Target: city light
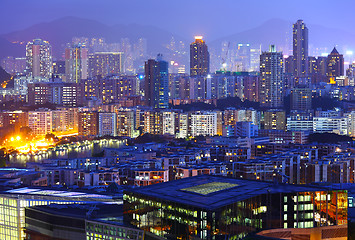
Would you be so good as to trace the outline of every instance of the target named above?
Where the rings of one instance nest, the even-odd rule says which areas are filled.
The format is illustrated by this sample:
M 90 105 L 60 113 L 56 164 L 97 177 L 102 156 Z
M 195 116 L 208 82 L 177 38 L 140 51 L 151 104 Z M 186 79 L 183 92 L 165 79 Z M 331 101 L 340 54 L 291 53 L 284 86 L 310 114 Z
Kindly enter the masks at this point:
M 22 154 L 33 153 L 40 151 L 46 150 L 50 147 L 54 145 L 54 142 L 52 138 L 48 140 L 43 137 L 37 137 L 32 140 L 26 141 L 28 140 L 24 140 L 19 136 L 15 136 L 13 137 L 8 138 L 10 139 L 5 139 L 5 140 L 1 147 L 5 147 L 8 151 L 13 151 L 13 150 L 17 151 Z
M 171 239 L 225 239 L 256 238 L 258 234 L 274 237 L 287 235 L 312 239 L 311 235 L 334 235 L 346 240 L 349 219 L 354 219 L 355 215 L 347 206 L 354 206 L 355 185 L 355 64 L 351 65 L 355 52 L 355 45 L 347 39 L 350 35 L 328 37 L 317 24 L 308 29 L 305 22 L 290 12 L 287 21 L 277 19 L 285 11 L 271 11 L 274 5 L 264 7 L 263 12 L 278 17 L 261 25 L 256 24 L 260 16 L 257 3 L 249 7 L 230 3 L 220 9 L 215 3 L 207 10 L 208 0 L 203 3 L 175 4 L 168 9 L 170 16 L 162 19 L 165 4 L 155 4 L 146 9 L 142 0 L 140 8 L 126 13 L 135 17 L 137 24 L 119 25 L 108 21 L 103 25 L 82 18 L 68 17 L 36 25 L 24 31 L 6 32 L 22 18 L 11 18 L 11 24 L 4 25 L 6 37 L 0 43 L 3 47 L 0 74 L 0 239 L 53 239 L 58 228 L 67 239 L 74 239 L 79 233 L 87 238 L 99 237 L 137 239 L 154 238 L 152 234 Z M 310 8 L 311 4 L 292 4 L 298 13 Z M 18 8 L 6 9 L 5 14 L 23 12 L 20 3 Z M 83 15 L 92 4 L 84 4 L 77 12 Z M 130 237 L 132 224 L 142 234 Z M 26 12 L 32 13 L 37 6 L 26 4 Z M 33 39 L 31 33 L 35 33 L 49 39 Z M 93 199 L 107 200 L 109 204 L 96 204 Z M 112 1 L 111 7 L 125 13 L 125 5 L 118 9 Z M 160 30 L 158 26 L 146 27 L 151 23 L 166 25 Z M 333 22 L 345 14 L 339 10 Z M 120 205 L 106 211 L 104 205 Z M 317 4 L 317 14 L 324 13 L 318 9 L 326 4 Z M 241 14 L 231 14 L 236 9 L 242 9 Z M 137 22 L 145 13 L 143 25 Z M 64 207 L 53 203 L 73 204 Z M 45 4 L 42 0 L 41 10 L 46 10 Z M 125 228 L 118 233 L 111 229 Z M 180 7 L 189 10 L 175 12 Z M 69 8 L 74 9 L 75 4 L 73 0 Z M 90 235 L 85 228 L 91 225 Z M 55 29 L 57 34 L 46 32 Z M 179 23 L 179 30 L 172 28 Z M 118 20 L 131 21 L 127 17 Z M 340 21 L 350 25 L 352 21 Z

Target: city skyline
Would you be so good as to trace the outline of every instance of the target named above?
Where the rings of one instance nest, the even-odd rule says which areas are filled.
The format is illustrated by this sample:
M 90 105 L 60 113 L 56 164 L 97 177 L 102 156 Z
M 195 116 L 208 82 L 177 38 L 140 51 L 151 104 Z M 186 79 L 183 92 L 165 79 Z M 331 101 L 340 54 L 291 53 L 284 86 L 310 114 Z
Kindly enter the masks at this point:
M 202 0 L 181 1 L 61 0 L 3 0 L 0 4 L 12 12 L 0 15 L 6 23 L 0 32 L 0 239 L 19 240 L 50 239 L 100 240 L 104 239 L 195 240 L 304 239 L 355 239 L 355 70 L 355 34 L 351 27 L 351 10 L 355 4 L 345 0 L 340 3 L 338 16 L 329 0 L 318 2 L 272 0 L 268 1 Z M 7 29 L 26 28 L 6 34 Z

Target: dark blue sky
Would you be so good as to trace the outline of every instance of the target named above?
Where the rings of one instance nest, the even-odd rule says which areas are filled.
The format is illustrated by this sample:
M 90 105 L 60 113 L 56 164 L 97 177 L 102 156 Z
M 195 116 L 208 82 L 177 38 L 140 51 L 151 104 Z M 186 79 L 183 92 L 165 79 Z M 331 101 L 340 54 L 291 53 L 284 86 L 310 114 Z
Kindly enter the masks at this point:
M 197 34 L 202 34 L 212 40 L 255 27 L 272 18 L 279 18 L 294 22 L 298 19 L 303 19 L 306 23 L 322 25 L 328 27 L 342 29 L 355 33 L 353 25 L 353 13 L 355 6 L 355 0 L 300 0 L 294 1 L 286 0 L 171 0 L 0 0 L 0 18 L 1 22 L 0 33 L 5 33 L 25 28 L 34 24 L 52 20 L 66 16 L 75 16 L 97 20 L 109 25 L 113 25 L 118 23 L 125 24 L 133 23 L 156 26 L 187 38 Z

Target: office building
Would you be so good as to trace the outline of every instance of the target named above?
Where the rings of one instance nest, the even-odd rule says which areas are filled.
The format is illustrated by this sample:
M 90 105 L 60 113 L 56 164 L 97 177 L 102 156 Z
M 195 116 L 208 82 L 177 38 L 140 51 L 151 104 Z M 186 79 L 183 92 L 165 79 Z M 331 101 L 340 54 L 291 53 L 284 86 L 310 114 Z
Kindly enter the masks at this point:
M 202 36 L 195 36 L 195 42 L 191 43 L 190 46 L 190 76 L 203 76 L 208 74 L 209 73 L 210 57 L 209 53 L 208 48 Z
M 297 77 L 303 77 L 307 76 L 308 72 L 308 29 L 303 21 L 304 20 L 299 20 L 294 24 L 293 25 L 293 48 L 294 70 L 294 76 Z
M 187 239 L 191 238 L 202 239 L 243 239 L 250 233 L 268 229 L 276 229 L 291 232 L 298 228 L 310 228 L 327 227 L 334 234 L 340 229 L 344 229 L 339 236 L 347 237 L 347 191 L 326 188 L 301 185 L 276 184 L 269 182 L 227 178 L 207 175 L 203 175 L 154 185 L 132 189 L 125 192 L 124 197 L 124 222 L 155 234 L 161 237 L 176 239 Z
M 329 80 L 330 83 L 334 84 L 335 82 L 336 77 L 343 76 L 344 74 L 344 58 L 342 54 L 339 54 L 339 53 L 335 47 L 334 48 L 327 58 L 327 76 Z
M 114 201 L 111 196 L 78 192 L 70 192 L 55 190 L 51 190 L 36 188 L 29 188 L 20 188 L 7 191 L 0 193 L 0 239 L 21 240 L 26 239 L 25 228 L 25 208 L 28 207 L 43 205 L 48 205 L 52 203 L 62 204 L 85 203 L 112 202 Z
M 284 87 L 284 71 L 283 56 L 281 52 L 276 52 L 276 48 L 272 45 L 270 48 L 269 52 L 263 52 L 260 57 L 260 69 L 259 92 L 259 101 L 261 107 L 274 108 L 283 107 Z
M 52 48 L 50 44 L 48 42 L 41 39 L 35 39 L 32 41 L 27 43 L 26 48 L 26 56 L 28 76 L 35 78 L 36 77 L 51 78 L 52 76 L 53 71 L 52 60 Z
M 72 46 L 65 49 L 65 65 L 66 77 L 66 81 L 69 82 L 81 83 L 82 80 L 88 78 L 88 50 L 85 46 L 85 45 L 80 44 L 76 44 Z
M 93 218 L 122 218 L 122 205 L 110 204 L 104 204 L 96 203 L 95 205 L 91 204 L 53 204 L 49 205 L 33 206 L 25 209 L 25 216 L 26 226 L 25 231 L 26 235 L 26 239 L 86 239 L 86 232 L 85 225 L 86 219 Z
M 168 63 L 162 59 L 162 55 L 159 53 L 157 60 L 149 59 L 145 64 L 145 89 L 144 93 L 145 101 L 146 105 L 155 108 L 169 108 L 169 82 L 168 67 Z
M 287 130 L 289 131 L 296 132 L 303 131 L 312 132 L 313 130 L 313 111 L 291 111 L 290 116 L 287 117 Z

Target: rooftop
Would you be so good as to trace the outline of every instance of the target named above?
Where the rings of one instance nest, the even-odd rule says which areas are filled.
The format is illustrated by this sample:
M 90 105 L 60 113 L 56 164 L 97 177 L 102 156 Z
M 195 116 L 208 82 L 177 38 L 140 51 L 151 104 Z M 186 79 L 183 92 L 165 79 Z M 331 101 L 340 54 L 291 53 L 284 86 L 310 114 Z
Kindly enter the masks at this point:
M 50 214 L 77 218 L 100 218 L 106 216 L 112 216 L 117 217 L 122 216 L 123 212 L 122 211 L 122 205 L 114 204 L 51 204 L 49 205 L 44 205 L 31 207 L 32 209 L 43 212 L 46 212 Z M 90 213 L 90 216 L 87 214 Z
M 238 179 L 216 176 L 207 175 L 195 176 L 197 177 L 184 178 L 179 180 L 171 181 L 139 188 L 135 188 L 128 191 L 135 193 L 157 198 L 188 205 L 210 210 L 215 209 L 262 194 L 287 193 L 313 191 L 325 191 L 329 188 L 318 186 L 297 185 L 285 184 L 277 184 L 270 182 L 256 181 L 252 180 Z
M 103 194 L 99 194 L 87 192 L 76 191 L 72 191 L 58 190 L 47 188 L 33 188 L 25 187 L 23 188 L 19 188 L 10 190 L 3 192 L 2 193 L 2 194 L 6 194 L 28 196 L 46 196 L 62 198 L 75 199 L 79 199 L 89 201 L 105 201 L 110 202 L 114 200 L 114 196 L 107 194 L 108 195 Z

